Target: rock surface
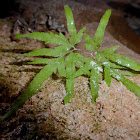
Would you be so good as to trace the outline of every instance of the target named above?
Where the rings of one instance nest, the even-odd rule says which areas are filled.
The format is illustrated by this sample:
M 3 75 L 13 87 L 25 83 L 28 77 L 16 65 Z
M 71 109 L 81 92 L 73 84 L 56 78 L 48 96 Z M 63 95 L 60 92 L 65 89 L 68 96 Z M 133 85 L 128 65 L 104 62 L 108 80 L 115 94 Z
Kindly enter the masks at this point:
M 70 102 L 64 106 L 62 102 L 66 94 L 65 87 L 65 81 L 56 75 L 52 75 L 49 79 L 45 81 L 40 91 L 25 103 L 23 107 L 16 112 L 16 114 L 3 122 L 0 127 L 1 133 L 1 138 L 6 139 L 80 139 L 90 139 L 101 140 L 108 139 L 112 140 L 119 139 L 126 139 L 135 140 L 140 138 L 140 129 L 139 125 L 140 119 L 140 105 L 139 98 L 137 97 L 118 81 L 112 79 L 112 83 L 109 89 L 103 80 L 100 84 L 99 96 L 96 104 L 91 104 L 91 98 L 88 78 L 82 76 L 75 79 L 75 88 L 73 97 Z M 1 56 L 0 65 L 1 65 L 0 70 L 1 75 L 0 78 L 0 107 L 0 115 L 6 113 L 11 106 L 14 100 L 25 90 L 29 83 L 40 70 L 43 66 L 37 66 L 27 65 L 27 61 L 31 61 L 35 58 L 21 57 L 20 54 L 31 51 L 32 50 L 46 47 L 43 43 L 32 39 L 21 39 L 19 42 L 11 41 L 9 36 L 12 25 L 10 19 L 0 19 L 0 58 Z M 105 10 L 109 8 L 107 5 L 101 6 L 97 2 L 96 8 L 73 1 L 41 0 L 39 2 L 34 0 L 25 1 L 21 0 L 20 8 L 25 9 L 21 16 L 27 17 L 33 15 L 36 8 L 43 6 L 47 13 L 56 17 L 60 22 L 66 26 L 66 21 L 64 11 L 64 5 L 68 4 L 71 8 L 74 14 L 75 23 L 78 30 L 84 26 L 88 27 L 86 31 L 92 38 L 94 35 L 99 21 Z M 140 64 L 140 55 L 134 52 L 126 46 L 122 44 L 119 40 L 115 39 L 115 34 L 113 37 L 111 30 L 116 29 L 115 25 L 109 23 L 101 48 L 102 49 L 112 47 L 115 45 L 121 45 L 117 52 L 125 55 L 135 60 Z M 140 86 L 140 75 L 133 77 L 127 77 Z M 77 47 L 81 48 L 81 53 L 86 56 L 88 56 L 82 42 Z M 115 16 L 119 16 L 121 14 L 116 12 L 112 14 L 111 22 Z M 119 37 L 126 41 L 121 33 Z M 119 23 L 119 17 L 114 20 Z M 50 48 L 55 46 L 46 46 Z

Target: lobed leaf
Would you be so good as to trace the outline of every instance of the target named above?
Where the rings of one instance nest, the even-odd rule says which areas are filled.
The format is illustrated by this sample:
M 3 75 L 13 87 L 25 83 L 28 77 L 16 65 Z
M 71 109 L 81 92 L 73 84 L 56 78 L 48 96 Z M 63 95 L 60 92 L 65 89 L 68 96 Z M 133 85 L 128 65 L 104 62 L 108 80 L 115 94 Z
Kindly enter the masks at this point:
M 52 65 L 53 64 L 49 65 L 46 65 L 35 77 L 31 82 L 27 89 L 16 99 L 13 105 L 9 111 L 3 116 L 0 118 L 0 122 L 1 122 L 5 119 L 10 116 L 20 108 L 25 102 L 26 101 L 38 92 L 44 81 L 48 79 L 52 74 L 53 72 L 55 73 L 57 69 L 57 67 L 55 63 Z
M 37 59 L 31 62 L 28 62 L 28 64 L 49 64 L 52 60 L 47 58 L 43 58 L 41 59 Z
M 51 54 L 52 50 L 47 48 L 42 48 L 44 49 L 36 49 L 28 53 L 25 53 L 20 56 L 51 56 Z
M 105 29 L 107 25 L 111 14 L 111 10 L 107 10 L 101 19 L 97 29 L 93 40 L 94 42 L 94 46 L 96 46 L 96 51 L 99 49 L 100 45 L 102 42 L 104 35 Z
M 100 52 L 101 53 L 106 54 L 110 54 L 115 53 L 113 52 L 119 48 L 119 46 L 117 45 L 111 48 L 108 48 Z
M 66 90 L 67 94 L 65 98 L 64 99 L 64 104 L 68 103 L 73 95 L 74 89 L 74 79 L 66 79 Z
M 80 54 L 77 54 L 77 57 L 79 58 L 73 57 L 75 58 L 74 62 L 76 62 L 74 63 L 78 65 L 80 69 L 74 73 L 73 77 L 77 77 L 85 73 L 89 76 L 91 76 L 91 73 L 88 71 L 91 70 L 93 68 L 97 69 L 96 70 L 96 71 L 103 72 L 102 66 L 97 62 L 91 58 L 86 58 Z M 84 62 L 84 66 L 82 62 L 82 60 Z
M 82 60 L 82 61 L 87 63 L 93 60 L 92 58 L 87 58 L 82 55 L 79 53 L 75 53 L 73 54 L 77 55 L 78 59 Z
M 98 52 L 96 56 L 97 60 L 100 62 L 102 62 L 105 67 L 113 68 L 117 69 L 115 68 L 120 69 L 122 70 L 118 72 L 122 73 L 120 74 L 123 75 L 131 76 L 135 76 L 138 75 L 134 73 L 129 71 L 126 71 L 126 68 L 124 66 L 116 65 L 116 64 L 111 62 L 105 58 L 103 53 L 99 52 Z
M 103 65 L 109 67 L 115 68 L 119 68 L 123 69 L 124 67 L 116 64 L 114 63 L 113 63 L 107 59 L 105 57 L 103 53 L 98 52 L 97 51 L 96 58 L 98 62 L 102 62 Z
M 130 71 L 124 70 L 120 70 L 122 71 L 118 71 L 120 72 L 122 76 L 136 76 L 138 75 Z
M 64 35 L 60 32 L 59 35 L 55 34 L 51 32 L 50 35 L 51 38 L 49 39 L 45 42 L 46 44 L 49 43 L 60 45 L 65 46 L 65 48 L 70 49 L 72 46 L 71 45 Z
M 69 6 L 67 5 L 63 8 L 65 9 L 65 13 L 67 21 L 67 23 L 68 31 L 71 36 L 76 34 L 76 30 L 73 16 L 72 12 Z
M 108 86 L 109 88 L 111 84 L 111 78 L 110 71 L 109 67 L 104 67 L 104 75 L 105 81 Z
M 86 27 L 83 27 L 78 33 L 71 36 L 69 40 L 72 45 L 74 45 L 80 43 L 83 35 L 83 33 L 86 29 Z
M 71 77 L 75 72 L 75 66 L 74 59 L 72 51 L 65 59 L 66 67 L 66 78 L 71 78 Z
M 68 50 L 69 49 L 72 47 L 71 45 L 66 38 L 62 33 L 59 33 L 59 35 L 55 34 L 51 32 L 50 33 L 38 32 L 32 32 L 34 33 L 22 34 L 24 35 L 20 34 L 18 34 L 14 37 L 17 38 L 21 38 L 26 37 L 36 39 L 41 41 L 45 41 L 46 45 L 48 43 L 59 45 L 65 46 Z
M 94 42 L 90 37 L 88 34 L 84 33 L 84 37 L 87 44 L 84 44 L 85 47 L 89 50 L 97 51 L 95 49 L 96 47 Z
M 56 47 L 53 49 L 48 48 L 38 49 L 32 51 L 28 53 L 23 54 L 20 56 L 49 56 L 56 57 L 65 55 L 68 51 L 68 49 L 64 46 L 59 46 L 57 47 Z
M 18 38 L 16 39 L 26 37 L 36 39 L 41 41 L 45 41 L 49 39 L 48 38 L 50 39 L 50 37 L 49 33 L 39 32 L 32 32 L 34 33 L 22 34 L 24 35 L 20 34 L 16 34 L 15 38 Z
M 119 81 L 121 81 L 123 85 L 125 85 L 126 86 L 128 90 L 133 91 L 131 92 L 135 93 L 136 96 L 140 97 L 140 87 L 139 86 L 128 79 L 127 79 L 120 74 L 119 74 L 117 70 L 115 70 L 111 69 L 110 73 L 112 74 L 110 75 Z
M 78 69 L 71 77 L 71 78 L 75 78 L 80 76 L 84 74 L 84 71 L 80 69 Z
M 82 57 L 79 58 L 80 54 L 79 56 L 78 53 L 74 53 L 73 55 L 74 59 L 74 63 L 85 73 L 90 76 L 91 75 L 89 71 L 89 67 L 86 65 L 84 65 L 84 64 L 80 58 Z
M 90 63 L 90 67 L 93 68 L 98 72 L 103 72 L 103 68 L 102 67 L 98 62 L 94 60 L 93 62 L 93 59 Z
M 100 78 L 100 74 L 99 70 L 98 72 L 96 68 L 92 68 L 91 72 L 90 83 L 91 93 L 92 99 L 92 103 L 96 103 L 96 98 L 97 100 L 98 96 L 99 85 L 101 77 Z
M 65 64 L 64 59 L 62 56 L 61 58 L 59 58 L 57 63 L 58 67 L 58 71 L 60 76 L 66 76 Z
M 71 77 L 74 78 L 78 77 L 84 74 L 85 73 L 89 76 L 91 76 L 91 74 L 92 73 L 88 72 L 91 68 L 87 62 L 86 65 L 85 63 L 83 67 L 78 69 Z
M 73 78 L 78 77 L 84 74 L 86 70 L 87 71 L 91 69 L 91 67 L 89 67 L 90 62 L 92 59 L 84 57 L 84 56 L 78 53 L 73 53 L 76 55 L 77 59 L 84 63 L 86 62 L 86 65 L 85 63 L 82 69 L 80 68 L 70 77 Z M 75 60 L 74 59 L 74 61 L 75 61 Z M 82 70 L 83 69 L 85 70 Z M 90 73 L 90 75 L 91 75 L 91 74 Z
M 62 43 L 61 44 L 65 43 L 65 42 L 69 44 L 69 42 L 65 36 L 64 36 L 60 31 L 59 36 L 56 34 L 54 35 L 58 37 L 55 37 L 59 39 L 57 40 L 61 40 Z
M 117 53 L 112 53 L 114 54 L 107 54 L 104 56 L 112 61 L 117 63 L 118 64 L 126 67 L 132 69 L 136 71 L 140 71 L 140 65 L 138 63 L 131 59 L 125 56 L 121 55 Z
M 128 79 L 127 80 L 124 76 L 123 78 L 122 76 L 121 81 L 123 84 L 124 85 L 126 86 L 128 90 L 133 91 L 131 92 L 135 93 L 136 96 L 140 97 L 140 87 L 139 86 Z
M 69 52 L 69 48 L 68 50 L 65 46 L 59 46 L 57 47 L 56 47 L 53 49 L 52 50 L 51 56 L 55 57 L 62 56 Z
M 84 37 L 87 44 L 92 44 L 93 42 L 93 41 L 88 34 L 84 33 Z

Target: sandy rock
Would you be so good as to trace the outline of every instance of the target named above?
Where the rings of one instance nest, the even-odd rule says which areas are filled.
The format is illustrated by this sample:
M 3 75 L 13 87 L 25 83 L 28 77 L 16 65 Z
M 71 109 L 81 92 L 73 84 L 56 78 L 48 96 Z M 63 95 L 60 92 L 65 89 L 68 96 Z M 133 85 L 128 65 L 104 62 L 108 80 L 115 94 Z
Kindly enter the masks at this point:
M 63 100 L 66 95 L 65 86 L 65 81 L 56 75 L 54 75 L 44 82 L 39 92 L 25 103 L 23 107 L 16 112 L 16 114 L 3 122 L 0 127 L 1 133 L 1 137 L 5 139 L 94 139 L 100 140 L 109 139 L 113 140 L 118 139 L 128 139 L 132 140 L 139 139 L 140 106 L 138 97 L 119 82 L 113 78 L 110 89 L 107 86 L 103 79 L 100 84 L 99 96 L 96 104 L 92 104 L 89 85 L 89 81 L 87 77 L 81 76 L 75 79 L 75 87 L 73 96 L 70 103 L 63 105 Z M 9 33 L 11 26 L 2 22 L 1 28 L 4 28 L 5 33 L 0 30 L 0 40 L 3 42 L 0 45 L 1 53 L 1 62 L 0 60 L 1 67 L 0 72 L 4 75 L 0 77 L 1 91 L 0 95 L 1 99 L 0 108 L 1 115 L 8 111 L 13 102 L 21 92 L 25 90 L 29 83 L 40 70 L 43 66 L 38 66 L 26 65 L 28 61 L 32 61 L 34 58 L 20 56 L 21 53 L 27 52 L 36 49 L 43 48 L 46 46 L 41 42 L 30 39 L 21 39 L 19 43 L 13 42 L 9 39 Z M 24 8 L 30 6 L 30 11 L 36 7 L 38 7 L 42 4 L 50 14 L 55 16 L 61 22 L 66 25 L 65 17 L 63 7 L 66 3 L 73 9 L 77 30 L 86 25 L 87 28 L 86 33 L 93 37 L 98 25 L 99 20 L 103 14 L 106 7 L 102 9 L 92 8 L 76 2 L 72 1 L 42 0 L 40 2 L 36 1 L 29 1 L 25 3 L 22 1 Z M 105 36 L 102 45 L 102 49 L 112 47 L 115 45 L 121 45 L 117 52 L 130 57 L 139 63 L 140 63 L 140 55 L 134 52 L 115 39 L 109 31 L 110 25 L 105 33 Z M 126 77 L 128 78 L 140 86 L 140 75 L 133 77 Z M 83 46 L 84 42 L 83 40 L 77 47 L 81 48 L 83 55 L 89 57 Z

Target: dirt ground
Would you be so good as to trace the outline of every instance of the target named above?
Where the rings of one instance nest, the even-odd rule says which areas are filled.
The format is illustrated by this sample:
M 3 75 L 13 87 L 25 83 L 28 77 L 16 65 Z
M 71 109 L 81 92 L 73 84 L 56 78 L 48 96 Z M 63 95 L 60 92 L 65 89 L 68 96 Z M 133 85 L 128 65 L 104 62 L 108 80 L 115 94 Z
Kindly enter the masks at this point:
M 52 140 L 59 139 L 67 139 L 76 140 L 80 139 L 103 140 L 136 140 L 140 139 L 140 101 L 138 97 L 115 79 L 112 79 L 111 87 L 109 89 L 103 79 L 100 84 L 99 96 L 96 104 L 91 104 L 91 99 L 89 83 L 89 79 L 85 76 L 81 76 L 75 79 L 74 92 L 71 102 L 65 105 L 63 104 L 63 100 L 66 95 L 65 86 L 65 79 L 60 78 L 58 75 L 52 75 L 49 79 L 45 81 L 38 93 L 27 101 L 14 115 L 2 122 L 0 129 L 0 139 L 5 140 L 9 139 L 14 140 L 14 139 L 23 140 L 44 140 L 48 139 Z M 12 17 L 4 19 L 0 19 L 0 116 L 4 115 L 10 108 L 17 97 L 26 89 L 30 82 L 43 66 L 29 65 L 26 63 L 35 59 L 35 58 L 19 56 L 22 54 L 37 49 L 48 47 L 55 47 L 51 45 L 47 46 L 41 42 L 36 40 L 25 38 L 13 42 L 10 37 L 11 35 L 11 30 L 13 26 Z M 64 4 L 68 4 L 72 8 L 74 15 L 77 29 L 79 29 L 85 24 L 87 28 L 86 32 L 92 37 L 96 30 L 98 23 L 97 21 L 108 7 L 104 6 L 103 10 L 95 8 L 85 19 L 86 11 L 91 10 L 90 7 L 84 5 L 73 1 L 62 1 L 66 3 L 59 2 L 56 0 L 48 1 L 50 0 L 45 1 L 41 0 L 40 3 L 42 2 L 48 13 L 56 17 L 62 24 L 66 25 L 65 17 L 63 8 Z M 130 57 L 139 63 L 140 63 L 140 55 L 134 52 L 113 37 L 114 36 L 108 31 L 114 27 L 109 26 L 105 34 L 104 40 L 102 44 L 102 49 L 112 47 L 115 45 L 120 45 L 118 52 Z M 35 8 L 39 7 L 39 3 L 36 1 L 21 1 L 21 7 L 26 9 L 24 15 L 28 16 L 33 12 Z M 135 77 L 126 77 L 140 86 L 140 74 Z M 77 46 L 82 49 L 81 53 L 86 56 L 86 54 L 82 43 Z

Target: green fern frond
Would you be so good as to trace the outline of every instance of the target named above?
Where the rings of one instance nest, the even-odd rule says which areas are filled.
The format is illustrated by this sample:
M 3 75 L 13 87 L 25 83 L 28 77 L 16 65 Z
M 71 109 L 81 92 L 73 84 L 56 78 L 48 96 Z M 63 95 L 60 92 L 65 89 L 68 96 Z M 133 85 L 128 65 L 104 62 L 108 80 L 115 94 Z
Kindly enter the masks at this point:
M 48 79 L 52 74 L 58 72 L 60 76 L 66 78 L 66 91 L 67 95 L 64 99 L 64 104 L 70 102 L 74 92 L 74 79 L 84 74 L 85 74 L 89 77 L 90 81 L 91 94 L 92 98 L 92 103 L 96 103 L 96 100 L 98 97 L 99 86 L 101 78 L 101 74 L 104 74 L 104 79 L 109 88 L 111 84 L 111 77 L 116 79 L 124 84 L 129 90 L 133 92 L 140 98 L 140 87 L 134 83 L 124 77 L 126 75 L 133 76 L 137 75 L 132 71 L 140 71 L 140 66 L 138 63 L 131 59 L 115 52 L 120 46 L 115 46 L 111 48 L 106 49 L 100 52 L 98 50 L 102 42 L 105 30 L 111 14 L 111 10 L 107 10 L 103 16 L 96 31 L 95 35 L 92 40 L 89 35 L 85 33 L 86 27 L 82 28 L 79 32 L 76 31 L 73 15 L 71 10 L 69 6 L 65 6 L 65 13 L 67 21 L 68 33 L 70 34 L 70 38 L 68 39 L 61 33 L 58 35 L 51 32 L 50 33 L 38 32 L 31 33 L 22 35 L 17 33 L 16 38 L 21 38 L 26 37 L 35 39 L 46 42 L 46 44 L 49 43 L 59 45 L 53 49 L 49 48 L 38 49 L 28 53 L 21 55 L 24 56 L 50 56 L 49 58 L 45 58 L 37 59 L 31 62 L 28 62 L 28 64 L 45 64 L 44 68 L 39 72 L 31 82 L 28 87 L 15 101 L 13 105 L 9 111 L 5 115 L 0 118 L 0 123 L 5 119 L 10 116 L 20 108 L 25 102 L 27 100 L 37 93 L 41 87 L 44 81 Z M 76 49 L 75 44 L 80 43 L 83 36 L 86 42 L 85 46 L 87 50 L 92 50 L 91 58 L 87 58 L 80 54 L 75 52 Z

